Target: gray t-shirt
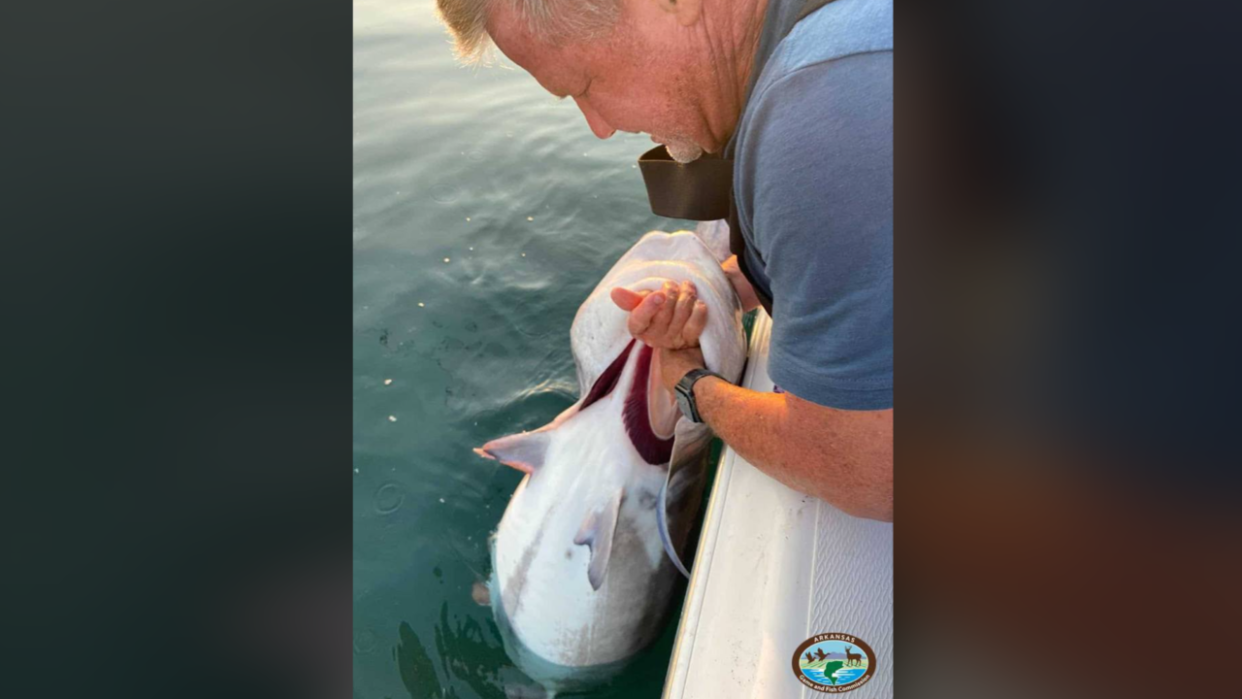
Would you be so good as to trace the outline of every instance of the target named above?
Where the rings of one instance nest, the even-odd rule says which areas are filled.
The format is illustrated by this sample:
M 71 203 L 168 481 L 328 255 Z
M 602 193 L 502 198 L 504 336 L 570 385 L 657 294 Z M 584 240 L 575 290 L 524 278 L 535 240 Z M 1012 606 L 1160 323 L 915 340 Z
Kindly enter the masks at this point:
M 893 406 L 892 293 L 892 0 L 835 0 L 806 17 L 779 43 L 761 40 L 760 53 L 769 52 L 753 87 L 731 148 L 735 159 L 734 192 L 742 234 L 748 243 L 748 265 L 757 282 L 774 300 L 768 373 L 779 387 L 801 398 L 837 409 L 876 410 Z M 796 14 L 802 0 L 770 0 L 764 32 L 770 32 Z

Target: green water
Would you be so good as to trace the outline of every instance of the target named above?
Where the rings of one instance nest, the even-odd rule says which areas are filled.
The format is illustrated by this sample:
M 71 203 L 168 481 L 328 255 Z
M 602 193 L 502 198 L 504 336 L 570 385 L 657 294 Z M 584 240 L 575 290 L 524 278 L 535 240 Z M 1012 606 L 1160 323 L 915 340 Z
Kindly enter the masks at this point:
M 494 630 L 491 611 L 472 602 L 471 585 L 490 570 L 485 541 L 498 522 L 521 474 L 475 456 L 470 450 L 497 436 L 543 425 L 575 400 L 577 389 L 567 333 L 577 307 L 616 258 L 646 231 L 690 226 L 650 215 L 635 158 L 653 145 L 646 136 L 617 136 L 605 142 L 594 139 L 572 101 L 556 102 L 525 73 L 512 67 L 465 68 L 456 64 L 429 1 L 361 0 L 355 2 L 354 97 L 354 696 L 361 699 L 412 697 L 505 697 L 504 684 L 518 684 Z M 675 615 L 660 642 L 618 684 L 595 696 L 658 697 L 668 665 Z

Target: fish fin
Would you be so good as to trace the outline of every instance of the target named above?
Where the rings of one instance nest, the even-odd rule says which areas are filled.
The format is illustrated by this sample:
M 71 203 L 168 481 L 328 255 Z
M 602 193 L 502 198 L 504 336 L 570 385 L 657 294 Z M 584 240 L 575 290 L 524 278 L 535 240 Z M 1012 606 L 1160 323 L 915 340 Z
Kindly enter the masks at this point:
M 592 556 L 588 568 L 588 579 L 593 589 L 598 591 L 603 583 L 607 570 L 621 502 L 625 490 L 619 489 L 608 502 L 598 510 L 587 515 L 574 539 L 574 545 L 588 545 Z
M 689 568 L 682 560 L 679 548 L 691 553 L 694 549 L 688 540 L 697 522 L 708 470 L 706 456 L 713 434 L 706 425 L 694 423 L 682 417 L 677 422 L 667 478 L 660 491 L 657 506 L 657 524 L 664 549 L 676 568 L 686 577 L 690 577 Z
M 482 447 L 474 450 L 480 456 L 495 460 L 528 474 L 532 474 L 543 465 L 550 440 L 550 431 L 535 431 L 511 435 L 490 441 Z

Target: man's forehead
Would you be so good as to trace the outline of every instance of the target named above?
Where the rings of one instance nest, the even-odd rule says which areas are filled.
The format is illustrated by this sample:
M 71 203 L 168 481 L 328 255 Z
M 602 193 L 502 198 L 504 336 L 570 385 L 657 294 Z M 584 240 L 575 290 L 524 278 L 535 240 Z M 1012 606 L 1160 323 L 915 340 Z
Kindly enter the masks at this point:
M 570 60 L 563 47 L 556 47 L 535 37 L 510 3 L 501 2 L 493 4 L 486 26 L 489 35 L 500 51 L 509 59 L 532 75 L 540 84 L 555 91 L 569 90 L 582 73 L 581 63 Z

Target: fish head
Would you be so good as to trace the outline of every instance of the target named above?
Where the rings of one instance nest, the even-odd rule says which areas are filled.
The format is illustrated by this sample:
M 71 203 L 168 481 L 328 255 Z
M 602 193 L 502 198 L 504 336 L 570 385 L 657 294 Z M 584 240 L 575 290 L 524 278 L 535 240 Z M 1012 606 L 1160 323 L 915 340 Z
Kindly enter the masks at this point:
M 501 437 L 476 450 L 482 457 L 493 458 L 529 474 L 535 472 L 542 463 L 555 430 L 605 400 L 622 401 L 624 425 L 636 450 L 648 464 L 668 464 L 677 423 L 683 419 L 672 392 L 660 382 L 659 354 L 632 337 L 627 328 L 628 313 L 611 301 L 611 289 L 621 286 L 636 291 L 661 289 L 665 282 L 690 280 L 708 309 L 707 324 L 699 340 L 706 366 L 733 383 L 739 379 L 745 359 L 745 340 L 741 322 L 741 303 L 714 253 L 694 233 L 653 231 L 645 235 L 617 261 L 579 308 L 571 328 L 571 343 L 579 384 L 579 401 L 549 424 L 534 431 Z
M 611 290 L 622 287 L 635 291 L 656 291 L 667 282 L 681 283 L 688 280 L 694 284 L 698 297 L 708 308 L 707 324 L 699 340 L 707 367 L 736 384 L 745 361 L 745 339 L 741 321 L 741 304 L 716 255 L 696 234 L 686 231 L 671 233 L 652 231 L 644 236 L 617 261 L 580 307 L 571 329 L 571 343 L 577 369 L 581 395 L 586 395 L 631 339 L 627 325 L 628 315 L 611 300 Z M 652 398 L 677 410 L 670 392 L 652 391 Z

